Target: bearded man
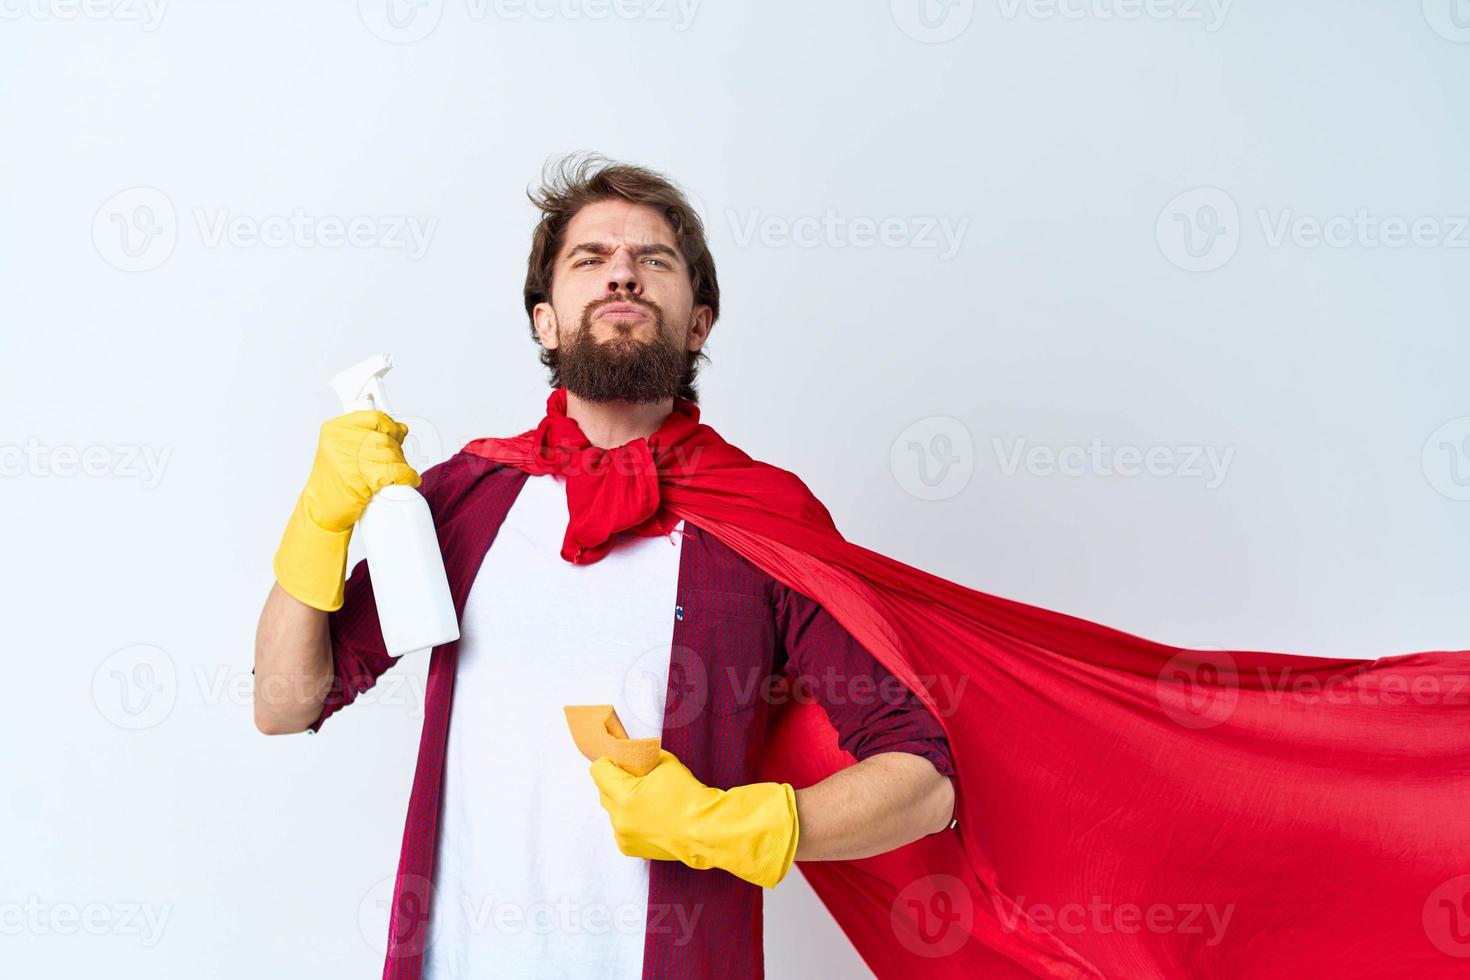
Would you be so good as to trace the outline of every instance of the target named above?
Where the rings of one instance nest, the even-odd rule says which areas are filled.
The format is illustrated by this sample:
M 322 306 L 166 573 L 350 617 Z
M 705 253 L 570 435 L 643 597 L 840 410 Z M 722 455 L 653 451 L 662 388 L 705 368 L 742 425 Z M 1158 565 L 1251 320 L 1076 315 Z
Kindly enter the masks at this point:
M 761 896 L 797 866 L 879 977 L 1100 977 L 1459 976 L 1470 953 L 1470 726 L 1463 721 L 1470 657 L 1462 650 L 1354 660 L 1255 651 L 1182 649 L 952 583 L 850 543 L 797 475 L 751 458 L 701 422 L 694 377 L 720 308 L 715 269 L 699 217 L 673 182 L 645 169 L 589 157 L 553 172 L 541 190 L 523 299 L 552 387 L 541 421 L 515 437 L 478 439 L 420 476 L 403 459 L 404 426 L 380 412 L 351 412 L 322 425 L 316 461 L 282 538 L 256 640 L 256 724 L 264 733 L 314 731 L 390 669 L 365 563 L 345 577 L 350 531 L 375 490 L 395 482 L 419 487 L 432 511 L 462 635 L 432 650 L 423 731 L 395 884 L 384 978 L 762 976 Z M 589 770 L 565 719 L 589 705 L 610 711 Z M 656 748 L 643 766 L 627 760 L 633 746 Z
M 399 917 L 403 893 L 395 899 L 387 976 L 410 976 L 407 962 L 422 952 L 425 978 L 518 977 L 755 976 L 762 971 L 761 891 L 780 882 L 794 861 L 852 860 L 887 851 L 950 827 L 954 802 L 947 738 L 932 714 L 817 603 L 760 570 L 708 532 L 657 507 L 658 498 L 621 498 L 618 483 L 652 459 L 648 446 L 681 453 L 680 438 L 697 428 L 695 376 L 720 305 L 715 267 L 696 214 L 672 184 L 646 169 L 583 160 L 550 180 L 535 199 L 543 217 L 533 239 L 525 292 L 527 311 L 553 386 L 541 441 L 547 461 L 528 472 L 466 452 L 417 476 L 401 455 L 406 428 L 380 412 L 351 412 L 322 426 L 318 459 L 276 560 L 277 580 L 262 616 L 256 674 L 316 677 L 322 700 L 257 705 L 257 725 L 265 732 L 315 731 L 393 663 L 382 648 L 366 563 L 343 585 L 347 538 L 373 491 L 392 482 L 420 487 L 442 532 L 474 538 L 444 547 L 451 582 L 467 581 L 458 642 L 435 651 L 443 672 L 452 661 L 452 696 L 431 687 L 420 779 L 442 781 L 433 815 L 424 804 L 410 812 L 409 844 L 432 850 L 428 935 Z M 806 679 L 803 696 L 820 704 L 857 764 L 803 789 L 759 779 L 770 715 L 793 694 L 771 695 L 777 678 Z M 611 701 L 632 737 L 662 737 L 662 759 L 653 771 L 635 778 L 604 758 L 589 772 L 569 744 L 564 705 Z M 498 906 L 512 906 L 532 921 L 506 928 L 482 927 Z

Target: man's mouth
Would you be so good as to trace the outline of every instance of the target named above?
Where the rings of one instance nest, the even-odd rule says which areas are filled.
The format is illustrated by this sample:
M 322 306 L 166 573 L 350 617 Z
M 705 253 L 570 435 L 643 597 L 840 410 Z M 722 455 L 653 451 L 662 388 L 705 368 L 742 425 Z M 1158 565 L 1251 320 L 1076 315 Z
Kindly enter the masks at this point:
M 633 304 L 621 303 L 614 303 L 605 308 L 598 314 L 598 318 L 606 318 L 616 320 L 633 321 L 647 318 L 648 314 L 643 308 Z

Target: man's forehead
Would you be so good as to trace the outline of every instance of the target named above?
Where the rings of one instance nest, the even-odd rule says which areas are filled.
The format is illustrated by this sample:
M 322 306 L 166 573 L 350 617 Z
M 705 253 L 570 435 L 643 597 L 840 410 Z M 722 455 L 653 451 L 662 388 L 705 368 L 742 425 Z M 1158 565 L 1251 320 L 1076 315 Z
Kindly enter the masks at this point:
M 583 242 L 594 241 L 615 245 L 663 244 L 673 246 L 677 244 L 672 228 L 663 215 L 650 206 L 629 204 L 625 202 L 598 202 L 582 208 L 569 223 L 564 236 L 563 251 Z

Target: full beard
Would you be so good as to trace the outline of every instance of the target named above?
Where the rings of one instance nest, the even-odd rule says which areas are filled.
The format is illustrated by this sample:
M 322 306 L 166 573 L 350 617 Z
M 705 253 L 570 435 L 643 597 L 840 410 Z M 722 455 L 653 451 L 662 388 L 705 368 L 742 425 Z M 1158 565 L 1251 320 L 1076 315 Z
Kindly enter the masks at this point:
M 686 379 L 689 355 L 669 334 L 662 310 L 654 304 L 644 302 L 654 322 L 654 337 L 648 344 L 638 340 L 631 331 L 624 332 L 618 324 L 613 323 L 614 336 L 601 342 L 593 338 L 592 320 L 605 303 L 590 304 L 583 313 L 577 331 L 559 345 L 557 363 L 561 380 L 567 391 L 589 401 L 601 402 L 621 400 L 633 403 L 651 403 L 678 396 Z

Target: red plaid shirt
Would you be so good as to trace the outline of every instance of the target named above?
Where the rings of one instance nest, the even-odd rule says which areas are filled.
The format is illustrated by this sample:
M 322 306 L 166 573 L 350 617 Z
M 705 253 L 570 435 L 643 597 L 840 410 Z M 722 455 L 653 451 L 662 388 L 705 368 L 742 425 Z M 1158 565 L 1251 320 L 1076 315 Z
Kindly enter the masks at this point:
M 768 576 L 706 532 L 686 521 L 680 555 L 662 743 L 705 784 L 725 789 L 757 781 L 770 714 L 786 697 L 809 697 L 821 704 L 839 736 L 839 745 L 857 760 L 881 752 L 904 751 L 927 757 L 943 775 L 954 775 L 944 731 L 913 694 L 907 691 L 819 605 Z M 643 977 L 763 977 L 762 888 L 719 869 L 699 871 L 673 861 L 651 861 Z M 392 904 L 384 980 L 419 980 L 429 926 L 436 836 L 458 640 L 432 650 L 425 697 L 425 717 Z M 424 472 L 420 489 L 432 510 L 456 609 L 461 617 L 474 578 L 527 474 L 462 451 Z M 346 582 L 344 606 L 328 615 L 336 679 L 310 732 L 368 688 L 397 661 L 384 648 L 366 562 L 359 562 Z M 696 922 L 692 932 L 678 923 Z

